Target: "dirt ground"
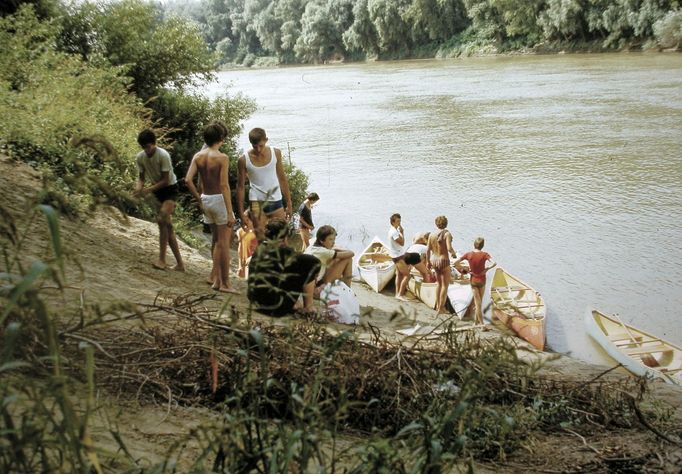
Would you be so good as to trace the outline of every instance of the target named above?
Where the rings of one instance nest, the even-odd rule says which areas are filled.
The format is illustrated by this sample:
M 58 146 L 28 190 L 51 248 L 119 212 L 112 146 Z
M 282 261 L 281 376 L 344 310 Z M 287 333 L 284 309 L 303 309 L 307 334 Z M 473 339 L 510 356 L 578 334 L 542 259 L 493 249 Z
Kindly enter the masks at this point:
M 124 300 L 150 304 L 161 294 L 205 294 L 216 295 L 211 301 L 217 311 L 226 306 L 246 310 L 248 306 L 245 281 L 234 278 L 232 283 L 241 294 L 225 296 L 215 294 L 205 281 L 211 268 L 206 249 L 194 249 L 183 243 L 180 247 L 187 269 L 185 273 L 152 268 L 158 247 L 158 232 L 155 224 L 121 215 L 118 211 L 101 209 L 83 222 L 61 218 L 61 234 L 71 262 L 67 268 L 65 297 L 55 291 L 54 306 L 76 307 L 84 303 L 111 304 Z M 476 465 L 477 472 L 682 472 L 682 448 L 663 441 L 646 427 L 620 435 L 616 433 L 576 433 L 558 428 L 556 433 L 528 444 L 525 449 L 513 454 L 504 463 Z M 151 462 L 160 461 L 173 443 L 190 429 L 216 415 L 208 409 L 149 403 L 100 392 L 98 400 L 108 417 L 101 415 L 92 434 L 96 443 L 111 443 L 111 419 L 116 419 L 115 424 L 135 457 Z M 51 254 L 45 218 L 40 214 L 28 222 L 35 196 L 41 185 L 38 173 L 27 166 L 0 156 L 0 202 L 14 217 L 21 235 L 26 235 L 22 252 L 26 262 Z M 417 301 L 401 302 L 387 294 L 377 294 L 361 283 L 353 283 L 363 311 L 361 325 L 355 330 L 359 337 L 369 340 L 372 333 L 368 326 L 378 328 L 385 337 L 406 345 L 414 344 L 415 338 L 403 336 L 396 331 L 419 324 L 425 327 L 435 327 L 442 323 L 430 310 Z M 526 344 L 496 328 L 482 334 L 488 338 L 507 337 L 517 345 L 519 353 L 529 360 L 546 360 L 545 371 L 578 380 L 589 380 L 608 369 L 561 356 L 536 352 Z M 655 382 L 653 390 L 656 398 L 670 410 L 674 419 L 682 425 L 682 388 Z M 615 370 L 606 376 L 615 379 L 628 376 Z M 329 324 L 328 331 L 333 332 L 348 328 Z M 287 325 L 288 319 L 282 318 L 277 323 Z M 190 445 L 184 453 L 190 457 L 192 450 Z M 174 261 L 169 251 L 169 264 Z

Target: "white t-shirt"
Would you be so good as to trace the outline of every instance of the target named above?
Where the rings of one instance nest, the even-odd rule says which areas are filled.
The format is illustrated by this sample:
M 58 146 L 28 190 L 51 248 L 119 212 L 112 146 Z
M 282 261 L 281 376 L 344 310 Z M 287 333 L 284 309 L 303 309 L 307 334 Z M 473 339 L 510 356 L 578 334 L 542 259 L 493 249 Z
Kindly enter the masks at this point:
M 322 246 L 310 245 L 303 253 L 308 254 L 315 256 L 320 260 L 321 264 L 321 268 L 317 280 L 323 278 L 329 264 L 333 259 L 336 255 L 336 250 L 332 249 L 328 249 Z
M 404 246 L 397 243 L 396 240 L 403 236 L 397 228 L 391 226 L 388 232 L 388 245 L 389 255 L 393 258 L 398 257 L 404 254 L 403 250 Z
M 407 249 L 406 253 L 419 253 L 422 257 L 426 255 L 427 251 L 427 246 L 423 244 L 413 244 Z
M 161 180 L 161 172 L 169 172 L 169 186 L 177 183 L 177 179 L 174 173 L 170 155 L 167 151 L 157 146 L 154 154 L 149 158 L 143 150 L 137 154 L 136 160 L 139 172 L 144 173 L 145 181 L 155 184 Z

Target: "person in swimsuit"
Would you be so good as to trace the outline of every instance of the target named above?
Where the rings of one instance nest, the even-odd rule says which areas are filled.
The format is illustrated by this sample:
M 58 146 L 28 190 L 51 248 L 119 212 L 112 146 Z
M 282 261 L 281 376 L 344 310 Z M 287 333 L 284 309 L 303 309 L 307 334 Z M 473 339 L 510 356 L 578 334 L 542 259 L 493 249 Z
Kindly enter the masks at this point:
M 258 244 L 252 221 L 250 217 L 250 213 L 247 209 L 242 215 L 242 224 L 244 225 L 237 230 L 239 263 L 238 266 L 238 276 L 241 278 L 247 278 L 248 263 Z
M 150 129 L 145 129 L 140 132 L 137 139 L 138 143 L 143 150 L 136 157 L 139 174 L 139 178 L 134 190 L 134 197 L 144 197 L 152 192 L 160 206 L 157 221 L 159 227 L 160 237 L 159 260 L 151 264 L 156 268 L 164 270 L 167 268 L 166 259 L 166 252 L 169 245 L 176 260 L 176 264 L 173 270 L 185 272 L 185 270 L 172 222 L 172 215 L 175 209 L 178 192 L 177 179 L 174 173 L 170 155 L 166 150 L 156 145 L 156 134 Z M 145 180 L 151 181 L 152 185 L 145 187 Z
M 228 180 L 229 160 L 227 156 L 219 151 L 224 139 L 223 131 L 218 125 L 213 124 L 206 127 L 203 134 L 207 148 L 203 149 L 194 155 L 186 176 L 185 181 L 190 191 L 199 204 L 204 216 L 204 222 L 210 225 L 215 241 L 212 251 L 213 263 L 213 268 L 211 273 L 213 289 L 228 293 L 238 293 L 230 284 L 229 278 L 230 258 L 230 249 L 232 233 L 232 227 L 236 222 L 233 211 Z M 200 196 L 194 182 L 194 177 L 198 173 L 203 191 Z
M 310 244 L 310 240 L 311 232 L 314 228 L 311 209 L 313 205 L 319 201 L 319 195 L 314 192 L 308 195 L 298 209 L 299 219 L 299 232 L 302 242 L 302 251 L 306 250 Z
M 437 294 L 436 310 L 437 314 L 441 314 L 446 313 L 445 307 L 447 299 L 447 293 L 451 278 L 450 261 L 450 256 L 456 259 L 456 253 L 452 246 L 452 235 L 447 229 L 448 221 L 445 216 L 438 216 L 435 220 L 437 231 L 430 234 L 428 238 L 427 251 L 427 268 L 434 271 L 436 275 L 437 287 L 436 296 Z
M 244 212 L 245 181 L 248 176 L 249 184 L 248 198 L 249 196 L 251 214 L 257 235 L 262 232 L 266 223 L 273 219 L 289 219 L 292 214 L 292 206 L 289 185 L 283 166 L 281 150 L 271 147 L 265 147 L 268 140 L 265 131 L 261 128 L 254 128 L 249 133 L 249 138 L 252 148 L 238 159 L 237 196 L 237 204 L 240 215 Z M 283 205 L 283 198 L 286 203 L 286 209 Z
M 492 259 L 490 255 L 486 252 L 482 251 L 485 242 L 483 237 L 478 237 L 474 242 L 474 250 L 466 253 L 453 262 L 453 266 L 464 260 L 468 260 L 470 270 L 470 282 L 474 296 L 476 324 L 483 324 L 482 305 L 483 294 L 486 286 L 486 272 L 498 265 Z M 491 264 L 486 267 L 486 261 Z
M 417 234 L 413 239 L 413 244 L 407 249 L 407 253 L 417 253 L 420 257 L 419 263 L 413 265 L 414 268 L 419 271 L 422 277 L 422 281 L 425 283 L 431 283 L 436 281 L 436 279 L 432 272 L 427 267 L 427 258 L 426 258 L 428 247 L 427 247 L 429 232 Z

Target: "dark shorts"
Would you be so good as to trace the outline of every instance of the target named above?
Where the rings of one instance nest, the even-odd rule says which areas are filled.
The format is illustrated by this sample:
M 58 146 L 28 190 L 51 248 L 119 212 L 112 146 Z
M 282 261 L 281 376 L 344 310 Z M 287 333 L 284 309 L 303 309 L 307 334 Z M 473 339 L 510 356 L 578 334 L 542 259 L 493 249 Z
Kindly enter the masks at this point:
M 250 209 L 253 214 L 257 216 L 260 215 L 261 212 L 267 215 L 271 214 L 280 209 L 284 207 L 282 200 L 276 201 L 250 201 Z
M 486 286 L 486 282 L 485 280 L 483 281 L 470 281 L 470 285 L 473 287 L 478 288 L 483 288 Z
M 153 192 L 157 200 L 162 203 L 168 200 L 175 201 L 177 200 L 179 193 L 179 189 L 177 183 L 157 190 Z
M 415 265 L 421 262 L 421 257 L 419 253 L 414 253 L 410 252 L 400 256 L 392 258 L 392 262 L 396 263 L 400 261 L 404 261 L 408 265 Z

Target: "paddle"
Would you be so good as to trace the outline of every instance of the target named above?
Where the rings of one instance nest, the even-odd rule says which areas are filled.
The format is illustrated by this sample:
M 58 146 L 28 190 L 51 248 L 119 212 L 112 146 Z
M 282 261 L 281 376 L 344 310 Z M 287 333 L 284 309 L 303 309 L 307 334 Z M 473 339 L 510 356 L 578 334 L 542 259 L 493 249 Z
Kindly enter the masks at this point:
M 630 330 L 628 326 L 623 322 L 617 314 L 613 314 L 614 318 L 616 319 L 626 332 L 632 343 L 641 346 L 643 343 L 637 340 Z M 655 357 L 650 354 L 641 354 L 640 357 L 642 363 L 648 367 L 656 367 L 660 365 Z

